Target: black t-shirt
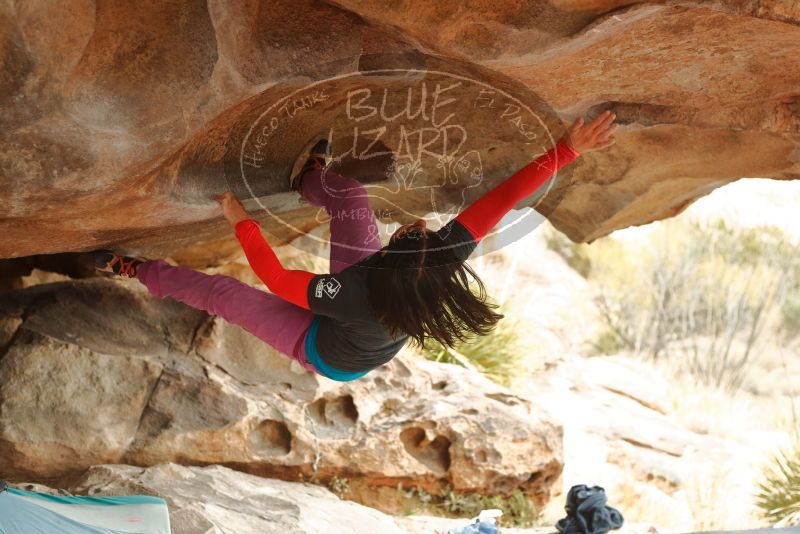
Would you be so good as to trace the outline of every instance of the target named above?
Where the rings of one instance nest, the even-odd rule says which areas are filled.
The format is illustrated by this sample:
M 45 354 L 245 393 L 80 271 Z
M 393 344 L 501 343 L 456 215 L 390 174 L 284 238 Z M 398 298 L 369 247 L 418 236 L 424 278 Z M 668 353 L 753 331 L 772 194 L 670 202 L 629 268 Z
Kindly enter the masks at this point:
M 324 362 L 337 369 L 350 372 L 358 372 L 371 370 L 391 360 L 407 342 L 409 335 L 393 338 L 382 324 L 377 320 L 369 302 L 367 279 L 371 256 L 335 274 L 315 275 L 308 286 L 308 301 L 310 310 L 321 317 L 317 331 L 316 348 Z M 454 247 L 457 258 L 462 261 L 466 260 L 477 245 L 472 235 L 459 221 L 453 219 L 438 231 L 448 246 Z

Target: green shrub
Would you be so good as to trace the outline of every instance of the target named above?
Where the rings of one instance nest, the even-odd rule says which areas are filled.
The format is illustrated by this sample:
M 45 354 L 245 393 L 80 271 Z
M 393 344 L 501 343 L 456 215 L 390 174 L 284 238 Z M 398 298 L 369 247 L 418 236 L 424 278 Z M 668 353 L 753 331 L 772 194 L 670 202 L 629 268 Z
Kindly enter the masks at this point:
M 330 479 L 327 486 L 329 490 L 343 500 L 349 492 L 350 488 L 349 480 L 345 478 L 335 476 Z
M 766 468 L 764 474 L 765 480 L 758 485 L 759 489 L 756 502 L 771 525 L 790 526 L 800 526 L 800 447 L 795 446 L 791 451 L 778 453 Z
M 794 289 L 789 295 L 781 308 L 781 328 L 786 335 L 791 338 L 796 337 L 800 332 L 800 290 Z
M 597 336 L 595 340 L 591 342 L 593 352 L 597 354 L 606 355 L 613 355 L 618 353 L 625 347 L 617 334 L 609 329 L 603 329 Z
M 502 524 L 508 526 L 525 528 L 535 526 L 542 521 L 542 512 L 524 492 L 517 488 L 509 496 L 492 496 L 454 492 L 451 487 L 445 488 L 439 495 L 433 495 L 421 489 L 414 487 L 405 490 L 400 483 L 397 488 L 408 498 L 417 500 L 421 503 L 439 510 L 446 515 L 467 518 L 475 517 L 483 510 L 496 508 L 503 511 Z
M 591 272 L 592 264 L 590 257 L 587 251 L 586 245 L 573 242 L 564 234 L 549 226 L 545 234 L 546 246 L 561 256 L 566 262 L 571 267 L 585 278 L 589 276 Z
M 442 504 L 445 509 L 452 514 L 467 517 L 476 517 L 482 510 L 496 508 L 503 511 L 503 524 L 516 527 L 531 527 L 537 525 L 541 520 L 541 512 L 527 495 L 518 488 L 509 496 L 487 496 L 471 494 L 460 494 L 448 489 L 442 495 Z
M 590 250 L 592 269 L 590 280 L 598 290 L 597 305 L 607 326 L 593 344 L 598 352 L 608 352 L 618 347 L 656 359 L 668 356 L 680 356 L 679 367 L 703 383 L 733 391 L 740 387 L 746 375 L 746 370 L 763 334 L 779 320 L 782 308 L 784 327 L 792 327 L 796 312 L 788 299 L 798 282 L 800 248 L 778 229 L 771 227 L 744 228 L 732 227 L 722 221 L 708 222 L 673 220 L 661 222 L 649 237 L 648 243 L 633 250 L 610 238 L 597 241 Z
M 451 349 L 434 340 L 427 340 L 422 348 L 422 355 L 429 360 L 459 365 L 479 371 L 495 382 L 505 385 L 509 384 L 511 378 L 519 373 L 525 353 L 523 338 L 525 330 L 516 314 L 506 313 L 504 318 L 500 320 L 493 331 L 484 336 L 478 336 L 464 342 L 456 344 L 455 348 Z M 502 309 L 497 312 L 504 313 Z

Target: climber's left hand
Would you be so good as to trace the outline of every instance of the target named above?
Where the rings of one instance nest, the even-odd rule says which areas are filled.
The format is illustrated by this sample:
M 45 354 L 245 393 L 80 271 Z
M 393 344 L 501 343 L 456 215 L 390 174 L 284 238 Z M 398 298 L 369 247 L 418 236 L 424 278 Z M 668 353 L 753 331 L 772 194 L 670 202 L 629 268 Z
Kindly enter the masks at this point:
M 568 143 L 577 151 L 582 154 L 587 152 L 604 148 L 612 145 L 616 142 L 613 136 L 619 125 L 613 123 L 616 116 L 616 114 L 606 110 L 589 123 L 584 123 L 584 119 L 580 117 L 569 127 L 565 136 Z
M 222 208 L 223 214 L 231 226 L 235 228 L 238 223 L 242 221 L 250 218 L 237 196 L 233 192 L 229 191 L 217 199 Z

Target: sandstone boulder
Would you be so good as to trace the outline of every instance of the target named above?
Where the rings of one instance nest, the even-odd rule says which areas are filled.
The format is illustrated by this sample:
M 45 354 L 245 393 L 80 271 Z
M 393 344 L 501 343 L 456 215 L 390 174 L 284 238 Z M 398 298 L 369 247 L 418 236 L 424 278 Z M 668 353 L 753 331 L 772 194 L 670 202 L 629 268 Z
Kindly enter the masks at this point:
M 404 532 L 391 517 L 373 509 L 351 502 L 341 500 L 325 488 L 316 485 L 287 482 L 253 476 L 219 466 L 199 467 L 187 467 L 174 464 L 162 464 L 148 469 L 124 465 L 102 465 L 92 467 L 70 488 L 70 492 L 85 495 L 118 495 L 143 494 L 160 496 L 167 500 L 173 534 L 204 534 L 208 532 L 231 534 L 306 533 L 337 532 L 352 534 L 383 532 L 390 534 L 400 534 Z
M 544 370 L 517 384 L 519 394 L 534 393 L 547 414 L 564 426 L 564 468 L 562 479 L 563 492 L 575 484 L 596 484 L 605 488 L 611 504 L 619 507 L 629 523 L 647 522 L 669 531 L 684 532 L 693 531 L 713 514 L 715 524 L 736 527 L 760 524 L 754 503 L 753 490 L 759 479 L 761 467 L 768 457 L 757 444 L 693 430 L 677 422 L 669 401 L 676 395 L 669 389 L 675 385 L 660 371 L 636 359 L 620 356 L 586 358 L 571 356 L 554 358 Z M 555 520 L 562 512 L 561 503 L 554 499 L 543 515 L 548 520 Z M 759 432 L 752 429 L 749 438 L 755 442 Z
M 137 281 L 90 280 L 36 286 L 6 294 L 0 309 L 10 331 L 0 364 L 0 477 L 50 480 L 77 475 L 94 463 L 120 462 L 146 466 L 169 462 L 185 464 L 221 464 L 264 476 L 325 482 L 334 477 L 349 479 L 358 498 L 370 499 L 369 488 L 419 485 L 433 491 L 449 485 L 458 491 L 502 494 L 521 487 L 540 504 L 548 500 L 561 472 L 561 429 L 541 416 L 536 403 L 514 395 L 480 375 L 458 367 L 402 356 L 354 382 L 338 383 L 313 375 L 239 328 L 171 301 L 152 298 Z
M 117 464 L 93 466 L 68 488 L 56 490 L 37 484 L 23 483 L 14 485 L 26 490 L 63 495 L 111 496 L 116 495 L 153 495 L 163 497 L 168 502 L 172 532 L 176 534 L 206 534 L 210 532 L 225 534 L 263 534 L 293 532 L 313 534 L 332 532 L 348 534 L 398 533 L 419 534 L 443 533 L 466 525 L 471 518 L 447 518 L 427 516 L 393 517 L 355 503 L 341 500 L 328 490 L 316 485 L 260 478 L 219 466 L 191 467 L 167 463 L 145 468 Z M 503 534 L 551 534 L 554 528 L 545 526 L 533 528 L 502 527 Z M 617 534 L 659 534 L 657 529 L 641 525 L 625 525 Z
M 286 177 L 302 146 L 312 137 L 331 131 L 339 167 L 366 183 L 383 220 L 403 221 L 434 210 L 443 219 L 549 147 L 573 119 L 613 109 L 622 125 L 614 148 L 585 155 L 555 178 L 544 193 L 527 201 L 575 240 L 591 241 L 616 229 L 673 216 L 710 190 L 743 177 L 800 178 L 800 72 L 795 66 L 800 41 L 799 10 L 791 0 L 712 2 L 664 0 L 535 0 L 524 4 L 483 0 L 462 4 L 415 1 L 390 4 L 374 0 L 208 2 L 117 4 L 76 1 L 7 3 L 0 7 L 0 122 L 1 258 L 114 246 L 150 256 L 195 252 L 196 264 L 218 263 L 232 251 L 219 240 L 229 235 L 213 198 L 228 188 L 243 196 L 277 241 L 287 240 L 322 223 L 287 190 Z

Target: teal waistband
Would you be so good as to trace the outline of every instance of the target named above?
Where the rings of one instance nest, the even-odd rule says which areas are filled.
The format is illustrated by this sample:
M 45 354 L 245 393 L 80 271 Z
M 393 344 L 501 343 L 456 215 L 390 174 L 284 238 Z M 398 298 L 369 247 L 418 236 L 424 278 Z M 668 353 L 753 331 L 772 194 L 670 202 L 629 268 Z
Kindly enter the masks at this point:
M 323 375 L 333 380 L 340 381 L 350 381 L 361 377 L 368 373 L 368 371 L 354 373 L 337 369 L 330 366 L 323 361 L 316 349 L 316 340 L 317 332 L 320 320 L 320 316 L 315 316 L 310 326 L 305 341 L 305 349 L 308 362 Z

